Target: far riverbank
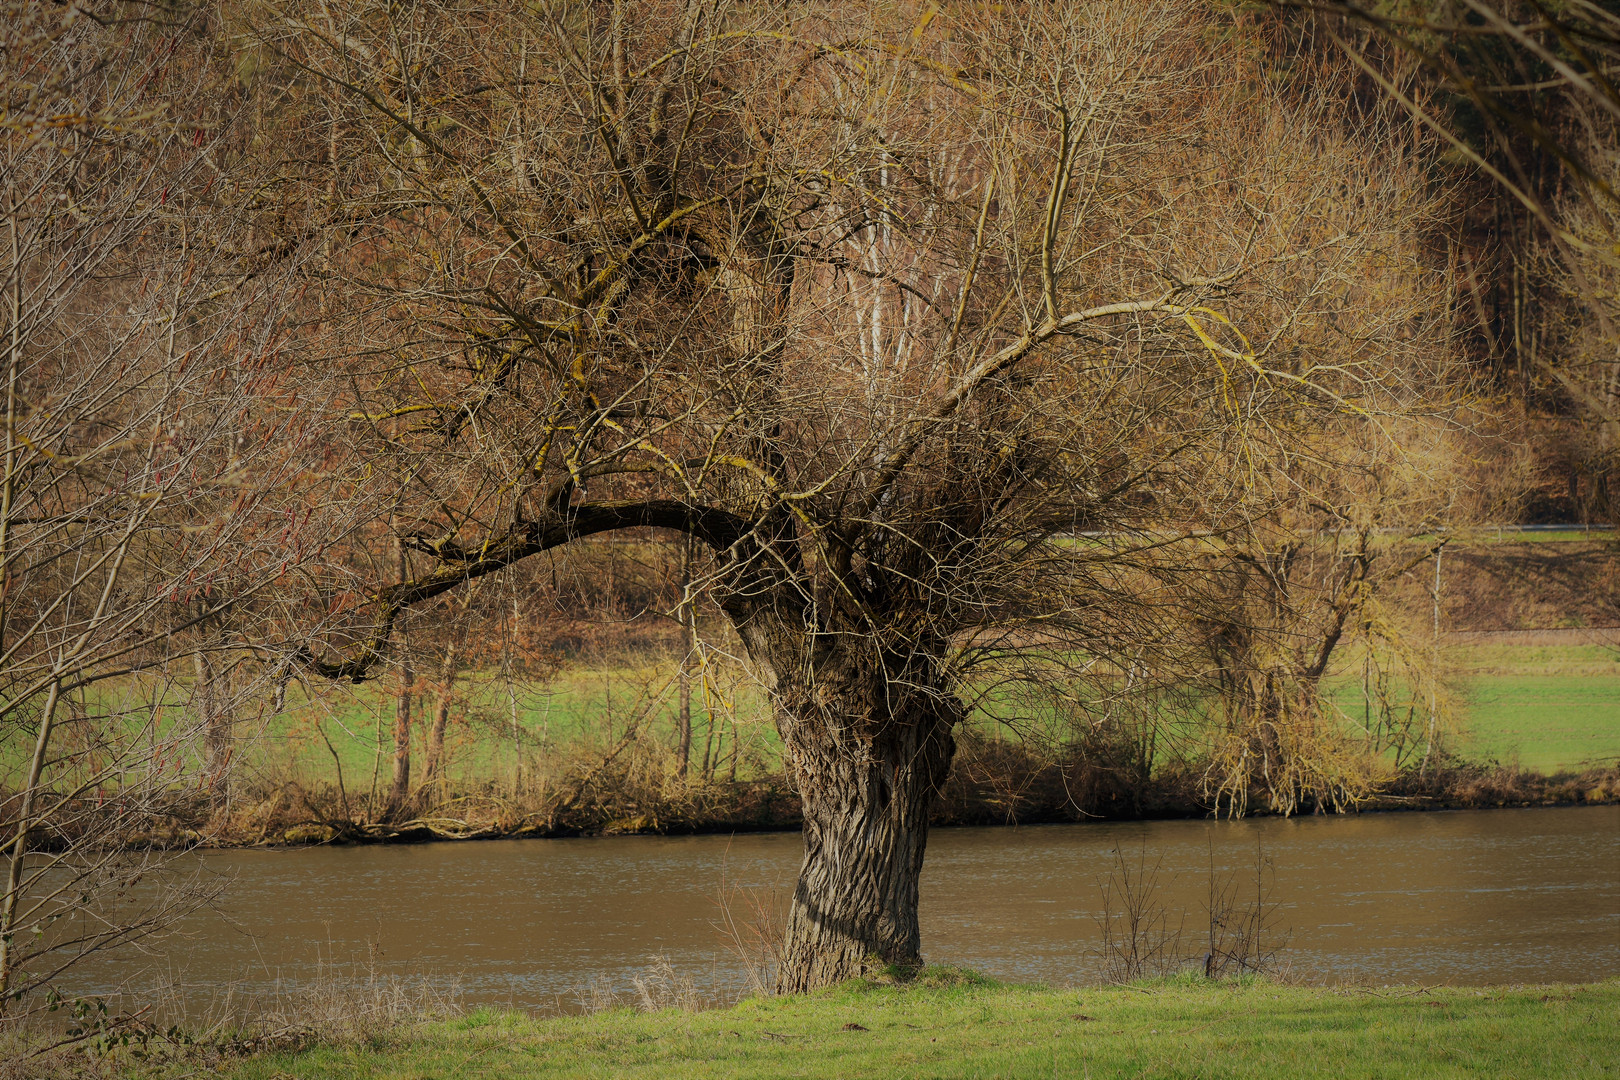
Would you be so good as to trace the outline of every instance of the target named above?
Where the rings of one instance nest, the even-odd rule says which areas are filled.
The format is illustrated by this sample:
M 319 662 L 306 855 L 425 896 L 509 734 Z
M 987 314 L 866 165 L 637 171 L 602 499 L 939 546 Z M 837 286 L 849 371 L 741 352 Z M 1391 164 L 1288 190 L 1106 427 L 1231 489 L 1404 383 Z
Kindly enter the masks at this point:
M 250 800 L 253 811 L 207 822 L 175 822 L 148 837 L 154 847 L 197 845 L 215 848 L 323 844 L 413 843 L 446 840 L 623 835 L 695 835 L 797 830 L 803 825 L 799 800 L 786 777 L 650 787 L 610 773 L 593 777 L 576 792 L 555 793 L 538 807 L 476 791 L 451 793 L 443 802 L 419 806 L 393 820 L 356 819 L 344 813 L 346 799 L 334 788 L 305 789 L 297 785 Z M 930 817 L 934 827 L 1051 824 L 1090 821 L 1170 820 L 1221 816 L 1209 802 L 1196 773 L 1166 771 L 1145 784 L 1133 784 L 1083 761 L 1053 762 L 1000 749 L 990 763 L 968 756 L 957 764 Z M 1545 774 L 1508 765 L 1444 761 L 1425 770 L 1404 772 L 1349 812 L 1375 812 L 1609 805 L 1620 802 L 1620 766 Z M 1263 804 L 1249 807 L 1248 816 L 1273 816 Z

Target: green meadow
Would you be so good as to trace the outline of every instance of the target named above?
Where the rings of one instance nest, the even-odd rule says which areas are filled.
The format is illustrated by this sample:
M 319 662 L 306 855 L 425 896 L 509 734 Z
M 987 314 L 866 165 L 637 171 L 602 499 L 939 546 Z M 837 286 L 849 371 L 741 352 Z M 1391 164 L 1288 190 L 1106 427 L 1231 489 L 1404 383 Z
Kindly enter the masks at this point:
M 1465 759 L 1497 761 L 1544 773 L 1613 765 L 1620 757 L 1620 649 L 1598 645 L 1520 646 L 1471 644 L 1456 650 L 1457 682 L 1464 705 L 1455 747 Z
M 445 737 L 452 785 L 466 790 L 487 782 L 509 783 L 517 767 L 554 752 L 598 751 L 605 754 L 627 736 L 650 735 L 672 745 L 675 726 L 676 671 L 672 662 L 627 662 L 569 668 L 547 682 L 509 681 L 495 674 L 466 676 L 456 684 Z M 319 783 L 333 783 L 339 767 L 349 791 L 367 791 L 380 767 L 385 787 L 389 765 L 378 756 L 392 753 L 396 686 L 387 680 L 357 686 L 318 687 L 311 696 L 290 685 L 285 712 L 264 719 L 247 767 L 274 776 L 294 776 Z M 707 745 L 713 758 L 727 764 L 740 743 L 739 775 L 774 765 L 778 740 L 759 691 L 746 684 L 697 688 L 693 693 L 694 753 L 700 760 Z M 433 688 L 419 685 L 412 753 L 424 753 L 425 730 L 435 703 Z
M 1465 760 L 1508 764 L 1547 774 L 1613 765 L 1620 757 L 1620 649 L 1599 645 L 1499 645 L 1470 641 L 1450 647 L 1446 659 L 1451 689 L 1450 748 Z M 530 768 L 549 755 L 606 754 L 632 731 L 673 747 L 676 670 L 668 661 L 625 661 L 566 669 L 547 682 L 509 681 L 493 674 L 464 676 L 456 685 L 446 739 L 451 786 L 464 791 L 510 783 L 517 768 Z M 394 685 L 387 680 L 358 686 L 290 683 L 284 712 L 262 710 L 244 717 L 237 730 L 247 747 L 243 773 L 277 784 L 288 779 L 325 786 L 341 778 L 351 795 L 387 785 L 393 735 Z M 701 762 L 705 749 L 724 775 L 735 759 L 742 778 L 776 771 L 779 742 L 761 692 L 741 680 L 693 692 L 694 762 Z M 419 768 L 434 688 L 418 683 L 414 749 Z M 989 700 L 976 719 L 982 731 L 1001 730 L 992 716 L 1017 716 L 1030 710 L 1004 700 Z M 1329 691 L 1348 714 L 1360 713 L 1360 685 L 1348 675 Z M 184 687 L 173 687 L 169 694 L 178 709 Z
M 1459 756 L 1472 761 L 1494 761 L 1546 773 L 1612 765 L 1620 756 L 1620 650 L 1600 645 L 1496 645 L 1468 642 L 1449 649 L 1453 706 L 1450 745 Z M 568 669 L 547 683 L 508 682 L 498 677 L 469 677 L 459 682 L 447 735 L 452 777 L 458 786 L 509 781 L 515 764 L 555 750 L 598 749 L 606 753 L 632 729 L 674 741 L 674 668 L 668 663 L 623 663 Z M 250 767 L 324 783 L 335 781 L 338 763 L 350 791 L 367 790 L 380 769 L 378 747 L 391 753 L 394 701 L 390 683 L 322 688 L 312 701 L 293 688 L 284 714 L 259 720 L 264 738 L 255 741 Z M 694 694 L 695 754 L 700 760 L 705 747 L 726 766 L 739 743 L 739 776 L 774 769 L 778 742 L 760 691 L 743 683 Z M 1359 690 L 1346 682 L 1334 693 L 1342 708 L 1356 713 Z M 426 719 L 418 717 L 419 739 Z
M 953 1078 L 1131 1077 L 1200 1080 L 1303 1078 L 1567 1078 L 1613 1077 L 1620 1068 L 1620 1040 L 1614 1039 L 1614 1017 L 1620 1014 L 1620 981 L 1581 986 L 1402 989 L 1302 988 L 1260 982 L 1243 985 L 1187 982 L 1076 990 L 999 985 L 965 975 L 923 976 L 922 986 L 894 987 L 858 982 L 806 997 L 753 999 L 715 1011 L 608 1012 L 579 1017 L 540 1019 L 487 1011 L 293 1053 L 251 1058 L 222 1070 L 236 1080 L 547 1078 Z

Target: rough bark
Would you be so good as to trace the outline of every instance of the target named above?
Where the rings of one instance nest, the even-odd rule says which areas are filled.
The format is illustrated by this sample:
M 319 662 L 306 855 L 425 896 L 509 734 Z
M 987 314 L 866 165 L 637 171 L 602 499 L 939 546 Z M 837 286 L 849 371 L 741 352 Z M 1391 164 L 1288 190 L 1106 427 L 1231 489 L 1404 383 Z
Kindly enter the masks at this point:
M 959 701 L 947 693 L 906 692 L 899 704 L 885 700 L 893 694 L 879 683 L 852 695 L 847 688 L 830 692 L 824 684 L 801 694 L 779 694 L 780 722 L 792 776 L 801 795 L 804 818 L 805 858 L 791 904 L 777 991 L 803 992 L 885 968 L 915 969 L 921 965 L 917 891 L 925 852 L 929 806 L 947 776 L 955 748 L 951 730 L 963 713 Z

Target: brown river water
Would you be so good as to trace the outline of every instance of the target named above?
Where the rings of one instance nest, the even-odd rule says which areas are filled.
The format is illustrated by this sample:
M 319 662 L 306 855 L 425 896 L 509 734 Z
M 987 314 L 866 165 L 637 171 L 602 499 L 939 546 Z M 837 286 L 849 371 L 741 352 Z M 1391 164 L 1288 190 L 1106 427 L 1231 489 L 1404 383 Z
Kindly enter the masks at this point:
M 929 962 L 961 965 L 1006 980 L 1064 985 L 1098 979 L 1100 891 L 1116 849 L 1160 866 L 1161 898 L 1176 923 L 1186 911 L 1187 953 L 1203 954 L 1199 931 L 1213 863 L 1252 890 L 1257 845 L 1270 865 L 1275 934 L 1287 928 L 1283 958 L 1297 976 L 1360 985 L 1588 981 L 1620 976 L 1620 806 L 1246 820 L 1240 822 L 1172 821 L 936 830 L 930 839 L 920 902 L 924 955 Z M 790 885 L 802 852 L 797 833 L 734 836 L 626 837 L 447 843 L 407 846 L 213 852 L 198 857 L 206 870 L 230 881 L 219 911 L 197 914 L 158 957 L 108 959 L 81 970 L 64 990 L 99 994 L 159 978 L 198 1011 L 229 989 L 238 996 L 297 995 L 321 977 L 375 975 L 427 980 L 463 1002 L 545 1010 L 568 1007 L 578 987 L 590 984 L 628 990 L 659 956 L 710 999 L 724 999 L 745 987 L 741 968 L 715 930 L 720 881 L 755 887 Z

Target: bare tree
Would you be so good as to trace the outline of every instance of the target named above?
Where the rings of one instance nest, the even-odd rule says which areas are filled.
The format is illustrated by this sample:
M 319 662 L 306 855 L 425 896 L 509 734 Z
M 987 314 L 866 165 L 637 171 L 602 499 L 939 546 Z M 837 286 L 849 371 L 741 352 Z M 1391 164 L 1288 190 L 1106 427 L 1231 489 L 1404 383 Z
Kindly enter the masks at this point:
M 1334 16 L 1323 23 L 1328 37 L 1379 91 L 1434 133 L 1499 195 L 1467 275 L 1469 307 L 1486 356 L 1514 364 L 1526 402 L 1546 398 L 1553 412 L 1581 418 L 1579 466 L 1592 480 L 1587 512 L 1614 516 L 1616 471 L 1620 466 L 1620 312 L 1615 311 L 1613 282 L 1620 264 L 1614 246 L 1620 226 L 1620 15 L 1612 6 L 1585 0 L 1555 4 L 1532 0 L 1444 0 L 1440 3 L 1372 5 L 1350 0 L 1283 0 L 1278 6 L 1310 9 Z M 1479 279 L 1494 271 L 1497 281 Z
M 218 198 L 245 177 L 220 171 L 230 150 L 228 102 L 208 92 L 220 56 L 193 46 L 196 13 L 107 5 L 91 8 L 7 3 L 0 38 L 4 136 L 0 173 L 6 232 L 0 286 L 4 296 L 5 447 L 0 482 L 0 658 L 0 825 L 7 855 L 0 909 L 0 1010 L 26 1012 L 41 990 L 86 955 L 146 938 L 207 895 L 175 888 L 170 849 L 188 844 L 180 824 L 207 815 L 230 759 L 232 694 L 225 672 L 252 642 L 221 635 L 230 613 L 269 596 L 267 588 L 314 555 L 326 520 L 309 466 L 323 458 L 322 430 L 305 422 L 277 368 L 284 337 L 279 302 L 286 278 L 243 270 L 240 204 Z M 271 637 L 262 658 L 290 651 Z
M 371 615 L 304 661 L 327 678 L 367 679 L 381 668 L 402 611 L 519 561 L 602 532 L 654 528 L 686 533 L 707 548 L 700 583 L 729 619 L 770 699 L 805 816 L 806 854 L 787 927 L 779 987 L 805 990 L 883 965 L 918 964 L 917 892 L 931 800 L 948 772 L 972 680 L 1056 673 L 1106 688 L 1177 650 L 1187 562 L 1173 555 L 1265 513 L 1286 483 L 1267 463 L 1310 441 L 1321 418 L 1399 409 L 1411 388 L 1378 348 L 1317 356 L 1308 333 L 1344 308 L 1342 297 L 1308 290 L 1321 265 L 1381 258 L 1375 244 L 1340 262 L 1338 247 L 1389 209 L 1368 199 L 1319 211 L 1308 178 L 1368 142 L 1253 140 L 1267 113 L 1296 109 L 1205 58 L 1203 9 L 1174 3 L 1083 6 L 1013 5 L 947 17 L 931 6 L 851 14 L 838 5 L 544 4 L 511 15 L 441 3 L 399 8 L 350 3 L 259 19 L 251 29 L 283 68 L 330 89 L 329 166 L 305 176 L 306 206 L 336 194 L 287 233 L 325 245 L 322 311 L 336 313 L 316 361 L 352 377 L 354 437 L 416 517 L 397 531 L 426 567 L 371 590 Z
M 1472 383 L 1455 314 L 1455 263 L 1439 254 L 1460 216 L 1462 199 L 1432 180 L 1445 144 L 1377 98 L 1353 128 L 1336 119 L 1355 98 L 1354 68 L 1307 52 L 1295 62 L 1312 73 L 1293 110 L 1270 118 L 1255 140 L 1316 144 L 1315 164 L 1329 183 L 1302 194 L 1342 240 L 1298 273 L 1271 318 L 1292 325 L 1293 345 L 1324 365 L 1366 364 L 1371 355 L 1386 381 L 1410 388 L 1399 414 L 1321 416 L 1307 437 L 1285 448 L 1262 466 L 1277 495 L 1269 509 L 1210 539 L 1203 563 L 1211 574 L 1208 591 L 1189 605 L 1203 653 L 1188 683 L 1213 682 L 1220 711 L 1205 779 L 1216 807 L 1241 815 L 1257 790 L 1273 812 L 1342 811 L 1374 792 L 1406 759 L 1411 723 L 1395 723 L 1394 684 L 1370 671 L 1396 672 L 1427 691 L 1436 685 L 1430 634 L 1413 629 L 1388 598 L 1403 577 L 1437 556 L 1447 531 L 1471 519 L 1465 463 L 1474 447 L 1467 389 Z M 1361 717 L 1347 717 L 1322 691 L 1347 652 L 1365 661 L 1369 695 Z M 1369 167 L 1360 138 L 1380 146 L 1377 165 Z

